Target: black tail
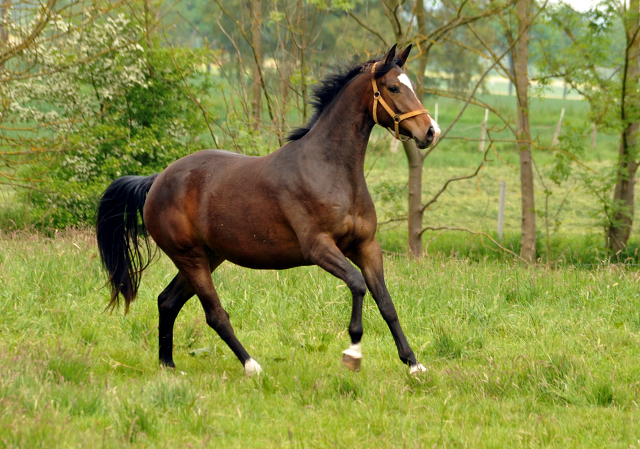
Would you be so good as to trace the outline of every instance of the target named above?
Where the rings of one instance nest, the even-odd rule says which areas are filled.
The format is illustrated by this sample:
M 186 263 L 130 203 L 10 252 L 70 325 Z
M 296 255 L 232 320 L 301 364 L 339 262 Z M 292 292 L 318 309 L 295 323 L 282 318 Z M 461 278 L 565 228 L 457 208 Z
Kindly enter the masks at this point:
M 102 195 L 98 208 L 96 227 L 98 247 L 103 265 L 109 275 L 109 281 L 111 289 L 111 299 L 107 308 L 113 309 L 119 305 L 119 296 L 121 293 L 125 300 L 125 313 L 128 312 L 130 303 L 135 299 L 140 283 L 142 273 L 149 265 L 152 259 L 151 249 L 143 222 L 139 224 L 138 213 L 142 217 L 143 209 L 147 194 L 157 174 L 148 177 L 136 176 L 127 176 L 119 178 L 112 182 Z M 141 243 L 138 238 L 141 233 L 143 237 L 146 256 L 141 252 Z

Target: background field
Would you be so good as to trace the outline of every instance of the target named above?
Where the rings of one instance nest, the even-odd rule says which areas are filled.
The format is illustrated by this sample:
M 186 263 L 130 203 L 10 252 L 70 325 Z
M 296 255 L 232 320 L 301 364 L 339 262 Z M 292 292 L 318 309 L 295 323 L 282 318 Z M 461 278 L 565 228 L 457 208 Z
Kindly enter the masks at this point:
M 428 372 L 414 379 L 399 361 L 389 332 L 369 295 L 365 303 L 364 364 L 361 373 L 351 373 L 340 365 L 340 352 L 349 345 L 347 330 L 351 300 L 345 285 L 315 267 L 275 272 L 256 272 L 224 264 L 213 277 L 241 341 L 265 369 L 260 379 L 245 378 L 243 368 L 207 324 L 197 300 L 189 302 L 176 323 L 175 371 L 165 371 L 157 365 L 157 296 L 176 272 L 164 256 L 145 273 L 139 299 L 129 315 L 103 313 L 107 298 L 92 231 L 11 231 L 29 212 L 12 190 L 1 190 L 0 273 L 0 447 L 538 447 L 640 447 L 638 392 L 640 385 L 640 299 L 637 293 L 640 276 L 633 266 L 612 266 L 604 259 L 602 230 L 597 219 L 598 203 L 575 178 L 553 188 L 548 210 L 555 218 L 550 227 L 551 260 L 563 269 L 519 266 L 510 255 L 497 251 L 486 238 L 459 233 L 426 233 L 427 256 L 418 262 L 405 257 L 406 223 L 392 220 L 405 214 L 407 165 L 403 152 L 390 153 L 390 138 L 383 130 L 374 131 L 364 170 L 382 222 L 379 237 L 386 252 L 387 281 L 411 344 Z M 517 251 L 520 227 L 518 159 L 512 143 L 499 143 L 479 177 L 456 183 L 426 212 L 424 225 L 465 227 L 495 235 L 500 181 L 507 181 L 505 246 Z M 448 178 L 471 173 L 483 158 L 476 147 L 484 110 L 470 106 L 449 136 L 463 138 L 447 140 L 425 160 L 423 199 L 429 199 Z M 565 127 L 587 122 L 587 107 L 577 100 L 543 99 L 532 102 L 532 115 L 538 170 L 549 171 L 555 154 L 547 150 L 562 106 L 566 108 Z M 585 164 L 598 171 L 615 158 L 616 138 L 599 132 L 596 149 L 585 134 Z M 439 121 L 446 126 L 458 113 L 460 102 L 439 98 Z M 508 115 L 513 113 L 513 98 L 487 95 L 485 99 Z M 538 220 L 540 261 L 546 261 L 546 229 L 543 215 Z M 538 207 L 544 207 L 545 190 L 536 181 Z M 492 116 L 489 127 L 500 126 Z M 425 106 L 434 109 L 432 97 Z
M 156 296 L 175 273 L 168 259 L 162 258 L 145 273 L 140 296 L 129 315 L 102 313 L 108 300 L 92 234 L 68 231 L 52 239 L 36 235 L 2 234 L 0 241 L 0 364 L 0 447 L 565 447 L 640 447 L 640 413 L 638 409 L 640 322 L 639 273 L 604 264 L 590 271 L 574 267 L 557 270 L 491 261 L 482 264 L 434 255 L 417 262 L 401 257 L 386 257 L 387 280 L 410 342 L 428 372 L 413 379 L 399 360 L 390 334 L 369 296 L 365 299 L 363 371 L 351 374 L 340 364 L 340 354 L 349 344 L 347 330 L 351 299 L 341 282 L 314 267 L 275 272 L 250 271 L 223 263 L 213 277 L 241 341 L 265 369 L 261 378 L 245 378 L 242 367 L 207 324 L 197 300 L 190 300 L 177 321 L 175 347 L 176 371 L 164 371 L 157 366 Z
M 586 189 L 579 175 L 604 172 L 612 167 L 616 157 L 618 137 L 599 130 L 595 149 L 590 144 L 588 105 L 578 100 L 540 97 L 531 100 L 531 117 L 532 135 L 537 148 L 534 153 L 536 167 L 535 192 L 536 196 L 538 240 L 538 257 L 546 262 L 546 225 L 549 224 L 550 257 L 553 262 L 592 263 L 605 256 L 602 205 L 594 195 Z M 496 142 L 489 153 L 486 165 L 477 177 L 452 184 L 436 203 L 427 210 L 424 219 L 424 226 L 457 226 L 496 235 L 500 181 L 505 181 L 507 188 L 505 216 L 505 246 L 519 253 L 521 211 L 520 180 L 518 168 L 518 156 L 512 136 L 496 116 L 489 114 L 488 133 Z M 390 152 L 392 137 L 377 126 L 372 135 L 365 165 L 367 181 L 377 207 L 383 248 L 388 251 L 402 253 L 406 251 L 406 223 L 399 219 L 406 215 L 408 165 L 401 146 L 395 154 Z M 478 149 L 481 123 L 484 117 L 484 109 L 471 104 L 439 147 L 425 160 L 423 178 L 423 200 L 429 200 L 449 178 L 472 174 L 483 159 Z M 548 179 L 557 153 L 549 148 L 562 107 L 565 111 L 561 138 L 572 127 L 584 131 L 582 168 L 574 163 L 574 174 L 559 186 Z M 502 257 L 502 253 L 484 248 L 490 242 L 467 234 L 426 232 L 424 238 L 427 252 L 458 253 L 478 259 Z M 18 194 L 9 188 L 0 186 L 0 228 L 6 230 L 21 229 L 33 222 L 27 202 L 28 191 Z M 464 102 L 438 96 L 440 123 L 445 130 L 458 114 Z M 508 117 L 515 117 L 515 97 L 502 95 L 483 95 L 482 99 Z M 638 233 L 633 230 L 629 245 L 631 257 L 639 244 Z M 424 106 L 434 112 L 436 97 L 428 96 Z M 290 127 L 299 126 L 296 117 L 291 117 Z M 550 192 L 547 205 L 545 191 Z M 636 199 L 636 207 L 640 207 L 640 200 Z

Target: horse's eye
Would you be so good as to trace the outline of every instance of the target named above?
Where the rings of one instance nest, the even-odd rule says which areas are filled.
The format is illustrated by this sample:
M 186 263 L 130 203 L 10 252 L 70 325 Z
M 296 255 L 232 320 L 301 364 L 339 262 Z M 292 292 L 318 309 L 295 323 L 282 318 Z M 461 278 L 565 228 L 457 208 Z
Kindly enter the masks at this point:
M 399 87 L 395 86 L 389 86 L 388 89 L 391 93 L 398 93 L 399 91 Z

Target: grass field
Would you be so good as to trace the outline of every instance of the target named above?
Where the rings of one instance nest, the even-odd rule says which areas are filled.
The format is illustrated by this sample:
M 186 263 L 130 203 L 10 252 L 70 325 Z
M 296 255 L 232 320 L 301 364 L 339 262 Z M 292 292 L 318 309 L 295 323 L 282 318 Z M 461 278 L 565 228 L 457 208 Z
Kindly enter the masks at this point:
M 352 374 L 340 365 L 341 351 L 348 346 L 349 294 L 340 281 L 314 267 L 275 272 L 250 271 L 223 263 L 213 277 L 240 339 L 265 370 L 260 378 L 246 378 L 238 361 L 207 325 L 197 299 L 188 303 L 177 321 L 174 356 L 178 370 L 165 372 L 157 364 L 156 297 L 176 271 L 163 257 L 145 273 L 140 296 L 129 315 L 102 313 L 108 299 L 92 234 L 68 231 L 51 238 L 30 234 L 0 235 L 0 448 L 93 447 L 501 447 L 640 447 L 640 415 L 638 393 L 640 385 L 640 305 L 638 272 L 607 265 L 589 270 L 570 267 L 559 270 L 494 262 L 477 263 L 435 255 L 416 262 L 399 256 L 386 258 L 387 280 L 408 338 L 427 373 L 414 379 L 398 360 L 393 341 L 370 296 L 365 299 L 362 372 Z
M 393 341 L 370 296 L 365 299 L 362 372 L 350 373 L 340 363 L 341 352 L 350 345 L 347 331 L 351 298 L 344 284 L 315 267 L 263 273 L 223 264 L 213 278 L 241 341 L 265 370 L 260 378 L 245 378 L 243 367 L 206 323 L 197 299 L 189 301 L 177 321 L 174 354 L 177 371 L 164 371 L 157 364 L 157 296 L 176 272 L 164 256 L 145 273 L 139 299 L 129 315 L 103 313 L 108 297 L 92 232 L 46 230 L 46 235 L 9 229 L 29 227 L 29 211 L 12 189 L 0 189 L 0 448 L 117 447 L 601 447 L 640 448 L 640 360 L 637 349 L 640 342 L 640 274 L 632 268 L 612 265 L 606 260 L 598 202 L 575 177 L 557 187 L 547 180 L 555 155 L 548 149 L 561 108 L 565 107 L 565 126 L 583 126 L 589 109 L 583 102 L 550 98 L 531 101 L 531 113 L 537 173 L 538 255 L 546 263 L 547 222 L 551 266 L 523 267 L 481 237 L 460 233 L 425 233 L 426 258 L 416 261 L 394 253 L 406 254 L 406 223 L 392 220 L 406 213 L 407 161 L 401 150 L 393 155 L 389 150 L 390 139 L 383 130 L 375 129 L 364 167 L 382 226 L 379 237 L 386 252 L 386 277 L 409 341 L 428 372 L 414 379 L 399 361 Z M 463 227 L 495 235 L 500 181 L 507 183 L 504 245 L 517 252 L 520 238 L 520 205 L 518 157 L 513 143 L 501 142 L 478 177 L 454 183 L 425 214 L 424 225 Z M 423 199 L 429 199 L 447 179 L 472 173 L 481 160 L 477 140 L 485 110 L 471 105 L 448 137 L 424 162 Z M 617 136 L 599 133 L 596 149 L 586 135 L 583 163 L 597 172 L 606 169 L 615 159 Z M 458 113 L 461 102 L 439 98 L 439 120 L 444 129 Z M 515 115 L 514 97 L 495 95 L 483 99 L 508 116 Z M 492 115 L 488 122 L 494 138 L 512 139 Z M 637 231 L 633 231 L 630 248 L 640 247 Z M 547 199 L 541 178 L 552 192 Z M 433 112 L 435 98 L 424 103 Z

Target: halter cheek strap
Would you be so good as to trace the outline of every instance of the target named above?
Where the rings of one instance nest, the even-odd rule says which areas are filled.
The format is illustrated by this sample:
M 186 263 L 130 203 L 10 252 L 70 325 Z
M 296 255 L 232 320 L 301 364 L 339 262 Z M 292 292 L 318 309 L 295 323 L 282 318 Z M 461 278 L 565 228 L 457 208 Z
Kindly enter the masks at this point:
M 373 64 L 371 73 L 372 75 L 372 82 L 374 102 L 373 103 L 373 118 L 375 123 L 382 126 L 378 121 L 377 116 L 377 111 L 378 103 L 380 103 L 390 116 L 393 118 L 395 127 L 395 138 L 402 141 L 410 140 L 408 139 L 410 138 L 402 139 L 399 132 L 399 125 L 401 121 L 409 118 L 428 113 L 427 109 L 417 110 L 399 115 L 393 111 L 382 97 L 377 85 L 375 77 L 375 69 L 377 62 Z M 386 128 L 393 136 L 393 131 L 388 127 Z

